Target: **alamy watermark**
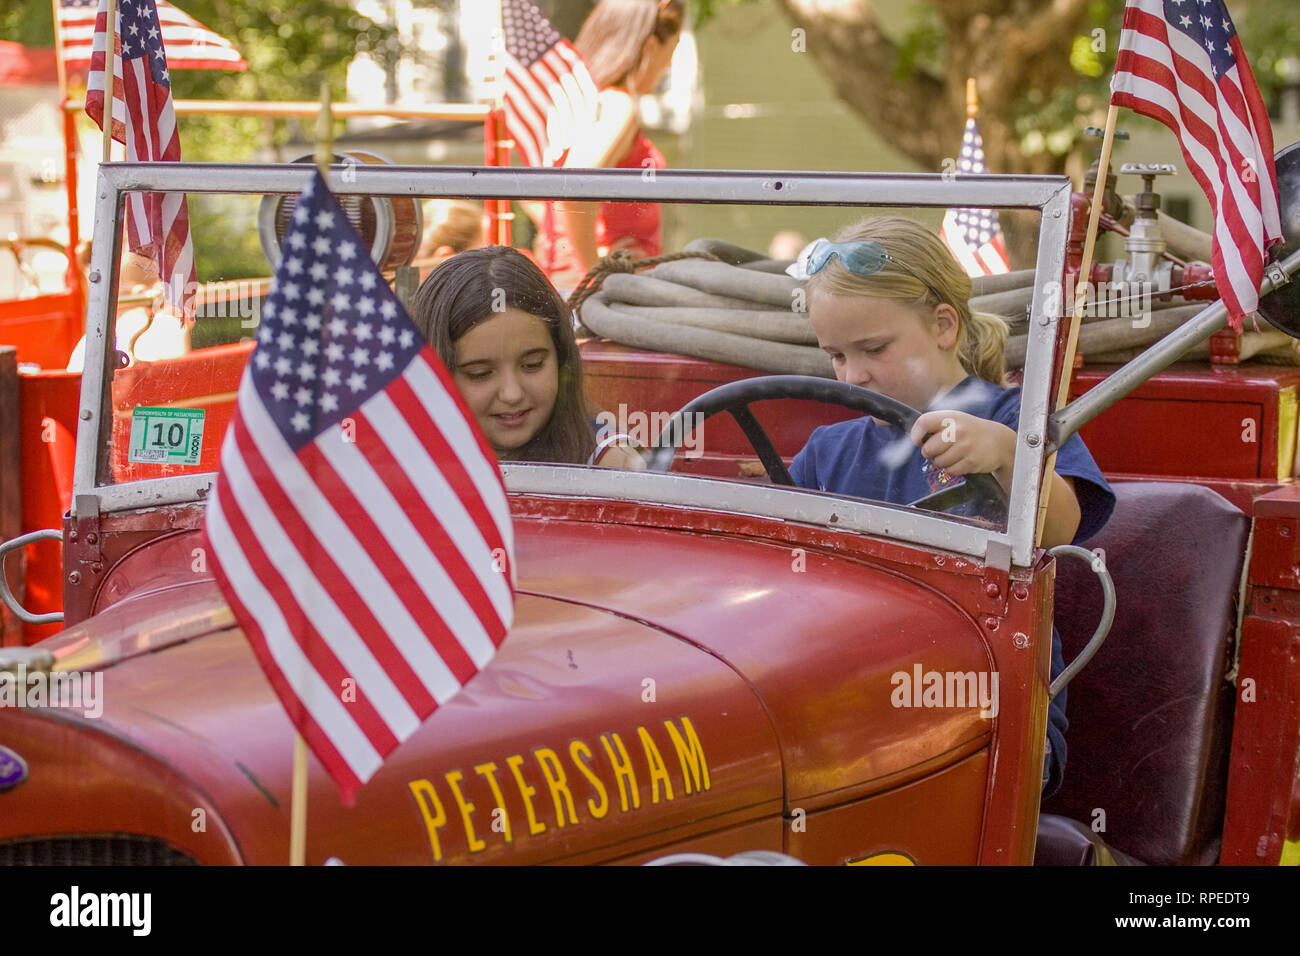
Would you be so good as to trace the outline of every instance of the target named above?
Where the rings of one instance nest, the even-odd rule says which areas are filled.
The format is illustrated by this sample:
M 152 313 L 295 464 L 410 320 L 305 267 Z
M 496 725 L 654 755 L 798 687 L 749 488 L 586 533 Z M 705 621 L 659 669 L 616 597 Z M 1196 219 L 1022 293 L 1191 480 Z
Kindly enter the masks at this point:
M 103 712 L 103 671 L 88 672 L 70 671 L 65 672 L 27 671 L 26 665 L 19 661 L 15 671 L 0 671 L 0 707 L 33 708 L 54 707 L 81 711 L 86 718 L 99 718 Z
M 1088 315 L 1103 319 L 1126 318 L 1132 320 L 1134 328 L 1141 329 L 1150 325 L 1152 313 L 1152 300 L 1157 291 L 1154 283 L 1140 279 L 1131 281 L 1084 283 Z M 1077 292 L 1074 284 L 1054 280 L 1043 284 L 1043 314 L 1049 316 L 1071 316 L 1075 308 Z
M 619 404 L 617 412 L 603 411 L 596 415 L 596 420 L 608 433 L 625 435 L 634 444 L 647 448 L 655 444 L 672 418 L 672 412 L 648 412 L 637 410 L 629 411 L 627 404 Z M 697 458 L 703 456 L 703 425 L 706 417 L 701 413 L 693 413 L 683 417 L 683 433 L 680 446 L 686 458 Z
M 267 291 L 265 280 L 238 280 L 208 284 L 182 281 L 181 276 L 176 276 L 165 299 L 172 303 L 188 302 L 196 314 L 200 314 L 207 318 L 241 318 L 240 328 L 250 329 L 260 325 L 264 301 Z M 165 298 L 160 291 L 156 300 Z
M 981 717 L 992 718 L 997 716 L 999 709 L 999 672 L 923 671 L 922 664 L 913 664 L 912 672 L 896 671 L 891 676 L 890 681 L 894 688 L 890 695 L 891 705 L 896 708 L 965 708 L 979 706 Z

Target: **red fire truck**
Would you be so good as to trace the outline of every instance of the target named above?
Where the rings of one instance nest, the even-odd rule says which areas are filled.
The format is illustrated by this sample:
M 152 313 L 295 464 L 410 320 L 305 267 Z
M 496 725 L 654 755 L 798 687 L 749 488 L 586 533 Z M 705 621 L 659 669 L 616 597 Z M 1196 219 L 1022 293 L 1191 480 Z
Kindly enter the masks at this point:
M 1300 854 L 1300 497 L 1293 488 L 1295 370 L 1173 366 L 1183 351 L 1224 327 L 1218 302 L 1124 367 L 1073 369 L 1075 402 L 1053 410 L 1066 324 L 1038 284 L 1029 309 L 1014 479 L 999 522 L 955 517 L 950 501 L 912 508 L 803 490 L 737 473 L 755 457 L 776 475 L 816 425 L 852 415 L 895 416 L 873 393 L 821 379 L 762 376 L 751 368 L 592 341 L 583 347 L 595 402 L 706 420 L 702 457 L 688 464 L 666 439 L 646 473 L 516 462 L 502 465 L 516 525 L 517 620 L 494 662 L 396 751 L 348 810 L 318 764 L 310 769 L 309 863 L 644 862 L 679 852 L 779 851 L 809 864 L 1296 863 Z M 79 697 L 79 707 L 0 706 L 0 862 L 283 863 L 288 845 L 291 729 L 207 568 L 200 534 L 221 438 L 252 342 L 198 350 L 178 361 L 120 366 L 110 342 L 122 197 L 135 189 L 289 196 L 306 186 L 307 167 L 111 164 L 100 171 L 81 394 L 68 410 L 77 435 L 70 504 L 60 521 L 63 630 L 33 645 L 0 649 L 0 669 Z M 757 203 L 834 207 L 987 207 L 1037 210 L 1041 285 L 1070 280 L 1071 232 L 1082 213 L 1063 177 L 959 177 L 825 173 L 661 172 L 649 183 L 636 172 L 370 167 L 330 177 L 336 192 L 376 196 Z M 1088 551 L 1034 547 L 1045 456 L 1080 429 L 1117 490 L 1117 512 Z M 1068 782 L 1044 808 L 1039 800 L 1053 620 L 1082 668 L 1071 675 Z M 159 407 L 203 412 L 202 446 L 191 465 L 142 464 L 128 454 L 133 421 Z M 898 702 L 896 675 L 999 681 L 996 708 L 971 695 L 936 706 Z M 1289 332 L 1300 319 L 1292 274 L 1300 267 L 1294 218 L 1285 257 L 1266 279 L 1266 316 Z

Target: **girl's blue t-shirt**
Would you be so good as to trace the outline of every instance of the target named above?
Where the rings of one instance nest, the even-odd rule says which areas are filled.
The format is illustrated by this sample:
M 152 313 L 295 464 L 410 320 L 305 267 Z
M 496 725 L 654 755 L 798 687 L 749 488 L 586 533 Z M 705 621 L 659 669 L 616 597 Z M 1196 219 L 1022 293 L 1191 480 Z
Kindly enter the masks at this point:
M 963 480 L 933 465 L 907 435 L 866 417 L 817 428 L 793 461 L 789 472 L 798 487 L 906 505 Z M 1081 439 L 1075 434 L 1058 451 L 1055 469 L 1058 474 L 1072 478 L 1082 517 L 1073 543 L 1084 542 L 1102 528 L 1113 511 L 1116 498 Z M 1020 388 L 1002 388 L 971 375 L 937 401 L 936 408 L 958 410 L 1006 425 L 1014 431 L 1019 427 Z
M 866 417 L 817 428 L 793 461 L 789 473 L 798 487 L 906 505 L 964 479 L 934 466 L 906 434 Z M 1113 511 L 1116 498 L 1081 439 L 1075 434 L 1058 450 L 1055 472 L 1072 479 L 1082 518 L 1072 543 L 1079 544 L 1101 530 Z M 959 410 L 1018 429 L 1020 406 L 1020 388 L 1002 388 L 971 375 L 936 402 L 937 409 Z M 1062 691 L 1050 704 L 1042 793 L 1045 799 L 1061 787 L 1066 760 L 1066 691 Z M 1059 634 L 1053 629 L 1051 677 L 1065 670 Z

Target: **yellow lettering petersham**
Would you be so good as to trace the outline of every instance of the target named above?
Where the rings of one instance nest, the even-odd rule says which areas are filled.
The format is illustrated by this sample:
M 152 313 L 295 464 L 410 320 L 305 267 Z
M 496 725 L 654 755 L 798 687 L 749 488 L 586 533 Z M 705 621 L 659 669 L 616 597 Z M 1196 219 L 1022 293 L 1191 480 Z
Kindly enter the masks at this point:
M 535 788 L 527 784 L 522 775 L 520 768 L 524 761 L 523 757 L 519 755 L 511 755 L 505 760 L 517 783 L 524 803 L 530 835 L 536 835 L 546 831 L 545 824 L 539 822 L 536 818 L 531 798 L 536 792 Z
M 487 780 L 495 801 L 496 808 L 501 811 L 502 827 L 503 836 L 506 843 L 512 843 L 512 834 L 503 795 L 495 776 L 498 768 L 494 761 L 474 766 L 475 772 L 485 777 Z
M 534 756 L 545 778 L 555 806 L 558 826 L 562 828 L 566 825 L 565 818 L 565 810 L 567 806 L 568 822 L 574 824 L 578 823 L 573 798 L 567 784 L 567 776 L 554 749 L 542 747 L 534 749 Z M 560 802 L 563 795 L 564 805 Z
M 474 804 L 465 800 L 459 788 L 459 783 L 463 778 L 463 773 L 458 770 L 449 772 L 444 775 L 448 785 L 459 808 L 466 834 L 468 847 L 471 853 L 480 852 L 486 848 L 486 843 L 477 837 L 474 831 L 471 818 L 476 809 Z
M 677 754 L 682 769 L 683 781 L 686 794 L 692 794 L 692 783 L 695 791 L 710 790 L 709 770 L 702 745 L 689 718 L 683 714 L 681 720 L 686 739 L 670 719 L 663 722 Z
M 629 755 L 618 733 L 601 734 L 600 740 L 608 755 L 615 774 L 620 796 L 621 810 L 626 812 L 629 806 L 628 793 L 630 787 L 631 803 L 634 809 L 640 807 L 639 791 Z M 620 756 L 616 756 L 614 748 L 616 745 Z
M 661 781 L 664 786 L 667 800 L 671 801 L 674 797 L 670 778 L 661 755 L 653 739 L 646 728 L 638 725 L 637 731 L 642 744 L 649 770 L 651 788 L 652 804 L 657 804 L 660 799 L 659 790 Z
M 587 806 L 593 819 L 602 819 L 608 813 L 609 807 L 608 794 L 603 784 L 586 763 L 592 756 L 592 751 L 583 741 L 576 739 L 569 745 L 569 752 L 571 759 L 580 772 L 591 784 L 598 794 L 600 799 L 599 805 L 595 804 L 590 797 L 587 801 Z M 584 759 L 578 755 L 580 751 L 586 754 Z
M 446 824 L 445 812 L 430 781 L 426 779 L 409 781 L 409 786 L 416 799 L 426 826 L 435 862 L 439 862 L 443 858 L 437 831 Z

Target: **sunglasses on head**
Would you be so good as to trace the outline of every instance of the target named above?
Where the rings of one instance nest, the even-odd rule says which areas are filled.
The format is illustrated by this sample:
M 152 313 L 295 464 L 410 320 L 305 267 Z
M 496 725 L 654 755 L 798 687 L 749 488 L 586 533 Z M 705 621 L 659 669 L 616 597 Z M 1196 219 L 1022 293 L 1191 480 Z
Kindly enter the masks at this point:
M 843 267 L 855 275 L 866 277 L 879 273 L 890 263 L 919 281 L 941 302 L 945 302 L 946 298 L 914 271 L 889 254 L 883 245 L 873 240 L 834 242 L 820 237 L 806 246 L 792 265 L 787 269 L 787 273 L 796 278 L 805 279 L 821 271 L 832 258 L 838 257 Z

